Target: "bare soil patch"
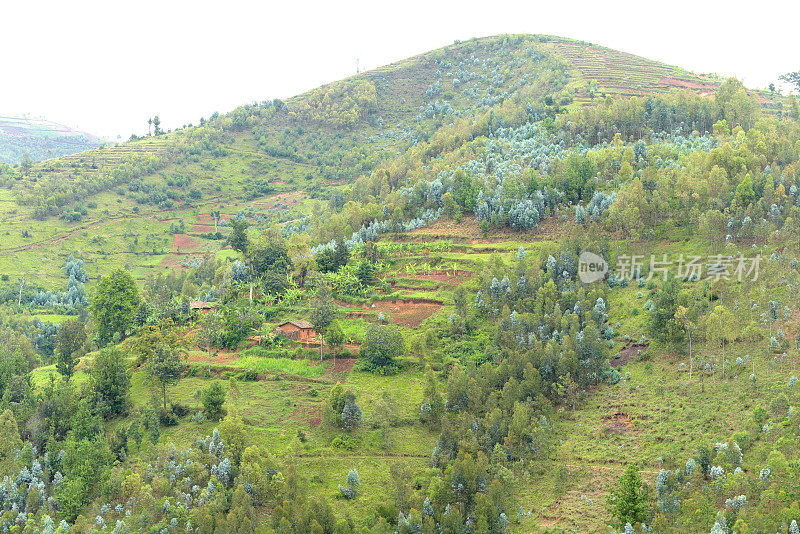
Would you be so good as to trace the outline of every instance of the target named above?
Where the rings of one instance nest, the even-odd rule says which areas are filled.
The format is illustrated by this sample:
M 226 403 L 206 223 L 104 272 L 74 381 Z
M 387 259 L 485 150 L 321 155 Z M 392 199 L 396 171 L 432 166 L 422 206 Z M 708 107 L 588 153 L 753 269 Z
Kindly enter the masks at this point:
M 238 360 L 240 356 L 238 352 L 231 351 L 226 349 L 224 349 L 214 356 L 212 352 L 212 366 L 216 366 L 230 364 Z M 202 353 L 190 353 L 187 359 L 190 363 L 208 364 L 208 354 L 204 352 Z
M 611 359 L 610 363 L 612 367 L 618 368 L 623 366 L 633 359 L 637 357 L 639 350 L 645 351 L 649 346 L 649 342 L 642 344 L 629 341 L 619 352 L 620 357 L 618 358 Z
M 173 238 L 172 252 L 190 252 L 195 251 L 202 247 L 206 243 L 203 239 L 196 238 L 183 234 L 175 234 Z
M 161 269 L 182 269 L 184 268 L 180 263 L 185 256 L 184 254 L 168 253 L 156 267 L 156 268 Z
M 635 429 L 633 423 L 626 413 L 618 411 L 603 418 L 605 423 L 604 430 L 609 433 L 624 434 L 634 433 Z
M 330 366 L 321 378 L 332 382 L 344 380 L 353 368 L 358 358 L 337 358 L 334 365 Z
M 424 320 L 433 315 L 442 308 L 443 302 L 432 299 L 408 298 L 410 299 L 380 300 L 376 300 L 371 304 L 357 305 L 336 301 L 340 305 L 351 308 L 358 308 L 370 310 L 377 313 L 382 313 L 389 321 L 393 323 L 411 327 L 418 327 Z

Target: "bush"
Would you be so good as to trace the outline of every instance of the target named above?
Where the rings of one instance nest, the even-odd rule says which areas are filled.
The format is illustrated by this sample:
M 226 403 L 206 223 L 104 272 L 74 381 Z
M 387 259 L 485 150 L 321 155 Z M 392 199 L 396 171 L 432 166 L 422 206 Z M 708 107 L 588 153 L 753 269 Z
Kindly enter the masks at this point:
M 159 420 L 160 424 L 166 427 L 174 426 L 178 425 L 179 421 L 176 415 L 170 411 L 164 411 L 163 409 L 159 411 Z
M 364 342 L 360 350 L 360 356 L 364 370 L 377 372 L 381 374 L 393 374 L 399 370 L 399 366 L 396 360 L 405 350 L 405 343 L 401 332 L 396 325 L 376 325 L 372 324 L 367 329 Z
M 177 403 L 171 403 L 170 407 L 173 414 L 178 417 L 183 417 L 189 414 L 191 411 L 187 406 Z
M 348 398 L 348 399 L 343 408 L 341 416 L 343 428 L 348 431 L 351 431 L 361 426 L 362 421 L 362 411 L 359 405 L 356 403 L 354 398 Z
M 346 486 L 339 486 L 339 489 L 344 497 L 349 500 L 355 499 L 358 495 L 358 489 L 360 485 L 360 479 L 356 470 L 352 469 L 348 474 L 346 478 Z
M 217 382 L 203 390 L 201 398 L 203 406 L 203 410 L 207 417 L 212 420 L 219 420 L 223 414 L 223 406 L 226 394 L 224 389 L 221 384 Z

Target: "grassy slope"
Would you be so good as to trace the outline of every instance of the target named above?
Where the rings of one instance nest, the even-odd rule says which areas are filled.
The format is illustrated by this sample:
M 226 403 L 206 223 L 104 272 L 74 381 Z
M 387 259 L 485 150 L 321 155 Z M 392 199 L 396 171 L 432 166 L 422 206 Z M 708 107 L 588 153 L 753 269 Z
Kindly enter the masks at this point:
M 684 461 L 704 433 L 723 440 L 746 423 L 751 405 L 786 382 L 789 372 L 775 367 L 763 353 L 754 357 L 760 382 L 756 389 L 747 386 L 746 374 L 725 383 L 689 381 L 674 359 L 662 350 L 654 350 L 650 361 L 631 361 L 620 372 L 631 372 L 631 379 L 592 391 L 586 406 L 559 419 L 553 458 L 520 487 L 521 504 L 534 515 L 516 529 L 521 532 L 552 525 L 596 531 L 602 527 L 604 492 L 629 461 L 642 462 L 651 477 L 658 470 L 656 459 L 667 451 L 675 462 Z M 388 469 L 392 461 L 404 461 L 424 489 L 431 474 L 428 458 L 438 436 L 417 423 L 423 376 L 417 370 L 386 378 L 353 371 L 334 374 L 327 362 L 325 375 L 312 378 L 268 372 L 262 381 L 238 383 L 238 394 L 229 395 L 226 407 L 242 413 L 253 440 L 265 444 L 285 460 L 296 463 L 311 482 L 311 490 L 333 497 L 349 468 L 358 468 L 365 496 L 357 501 L 338 501 L 338 512 L 358 517 L 371 512 L 393 494 Z M 60 267 L 72 251 L 83 257 L 91 275 L 101 274 L 118 265 L 128 265 L 139 279 L 160 267 L 177 268 L 185 254 L 219 246 L 218 242 L 196 239 L 179 251 L 168 230 L 171 223 L 182 218 L 194 234 L 194 226 L 208 224 L 203 215 L 216 206 L 229 216 L 250 205 L 262 212 L 274 206 L 275 199 L 243 200 L 243 178 L 269 175 L 278 191 L 297 191 L 331 177 L 328 166 L 296 163 L 261 152 L 248 131 L 232 134 L 225 157 L 203 154 L 195 160 L 172 163 L 146 180 L 163 181 L 161 174 L 179 172 L 192 177 L 192 185 L 202 192 L 202 200 L 167 211 L 137 205 L 128 197 L 109 190 L 90 197 L 97 205 L 81 223 L 66 223 L 54 218 L 34 223 L 29 208 L 17 206 L 9 192 L 0 189 L 0 216 L 6 232 L 0 243 L 0 273 L 26 276 L 41 283 L 60 284 Z M 539 249 L 560 239 L 564 229 L 548 224 L 530 235 L 496 231 L 483 239 L 474 221 L 468 218 L 460 226 L 446 221 L 398 238 L 428 241 L 451 239 L 456 245 L 449 252 L 399 258 L 388 277 L 399 285 L 401 295 L 441 299 L 446 304 L 430 321 L 449 315 L 453 285 L 408 272 L 404 265 L 430 263 L 435 268 L 470 270 L 496 253 L 511 261 L 520 244 L 536 256 Z M 564 40 L 541 43 L 570 62 L 570 86 L 576 93 L 576 106 L 590 101 L 581 91 L 589 80 L 596 80 L 602 92 L 623 96 L 697 85 L 704 92 L 715 80 L 611 50 Z M 414 117 L 423 103 L 421 96 L 435 75 L 425 55 L 359 75 L 372 81 L 378 90 L 380 115 L 393 127 Z M 313 421 L 336 380 L 356 391 L 367 422 L 353 450 L 331 445 L 336 434 Z M 36 167 L 43 173 L 97 172 L 136 153 L 162 154 L 179 132 L 46 162 Z M 632 316 L 631 310 L 644 304 L 633 287 L 611 291 L 611 320 L 621 322 L 620 334 L 636 339 L 643 331 L 643 314 Z M 379 152 L 403 145 L 371 126 L 364 125 L 344 135 L 321 127 L 314 132 L 318 139 L 337 140 L 346 146 L 362 145 Z M 399 402 L 401 424 L 389 431 L 390 445 L 386 448 L 380 430 L 373 428 L 374 404 L 384 392 L 393 393 Z M 237 371 L 236 365 L 222 364 L 214 379 L 186 378 L 170 390 L 173 399 L 199 410 L 196 391 Z M 165 430 L 163 439 L 185 446 L 213 430 L 214 423 L 193 424 L 186 418 L 179 426 Z M 138 408 L 150 401 L 151 393 L 141 370 L 134 373 L 134 404 Z M 357 339 L 367 320 L 375 320 L 376 313 L 369 310 L 345 322 L 345 329 Z M 702 243 L 673 243 L 675 251 L 705 251 Z M 315 139 L 308 133 L 296 140 L 300 150 L 309 151 Z M 38 368 L 34 375 L 41 385 L 53 368 Z M 276 141 L 287 124 L 277 123 L 269 133 Z M 611 428 L 612 418 L 629 421 L 621 432 Z M 756 354 L 755 348 L 736 344 L 733 352 Z M 430 54 L 454 54 L 465 43 Z M 300 213 L 308 203 L 300 195 L 295 209 Z M 647 253 L 663 245 L 642 246 Z M 308 438 L 304 444 L 298 437 L 300 430 Z M 85 380 L 85 373 L 78 372 L 77 381 Z M 289 309 L 286 318 L 300 312 Z M 696 350 L 712 352 L 701 344 Z
M 319 158 L 301 164 L 260 151 L 249 129 L 231 133 L 226 140 L 227 155 L 216 157 L 207 152 L 188 158 L 175 159 L 174 152 L 188 131 L 177 132 L 50 160 L 35 165 L 31 175 L 60 178 L 98 175 L 135 156 L 155 156 L 167 158 L 166 166 L 144 180 L 149 183 L 164 183 L 165 178 L 178 174 L 192 179 L 191 186 L 202 192 L 202 200 L 165 210 L 137 204 L 118 187 L 92 196 L 87 200 L 97 204 L 81 222 L 70 223 L 50 217 L 44 221 L 33 220 L 31 207 L 16 205 L 8 191 L 0 190 L 0 221 L 4 227 L 0 248 L 0 272 L 15 278 L 23 274 L 40 283 L 54 282 L 66 257 L 75 251 L 82 255 L 92 275 L 107 272 L 115 265 L 128 265 L 140 278 L 173 252 L 168 219 L 183 219 L 188 224 L 198 224 L 198 216 L 223 203 L 232 213 L 260 202 L 244 202 L 243 182 L 248 178 L 267 177 L 278 191 L 298 191 L 315 183 L 329 183 L 338 168 L 347 182 L 362 173 L 358 166 L 320 164 Z M 518 58 L 496 50 L 497 37 L 454 45 L 358 75 L 352 79 L 366 79 L 374 83 L 378 96 L 378 115 L 385 121 L 383 130 L 362 122 L 355 129 L 344 132 L 318 124 L 306 125 L 292 143 L 301 154 L 311 154 L 320 143 L 339 147 L 346 154 L 367 153 L 378 160 L 408 146 L 398 133 L 411 124 L 425 102 L 425 90 L 436 78 L 432 58 L 460 59 L 467 55 L 499 62 Z M 625 96 L 648 94 L 678 87 L 710 93 L 719 81 L 625 53 L 568 40 L 541 37 L 536 46 L 566 60 L 569 68 L 567 90 L 574 95 L 574 107 L 591 103 L 586 89 L 589 79 L 598 82 L 598 95 Z M 278 144 L 285 130 L 294 126 L 290 118 L 277 119 L 266 125 L 269 143 Z M 535 72 L 535 67 L 505 69 L 508 90 L 512 92 L 521 73 Z M 454 104 L 469 105 L 469 98 L 454 94 Z M 308 98 L 308 93 L 288 100 L 291 107 Z M 213 249 L 218 243 L 206 243 Z

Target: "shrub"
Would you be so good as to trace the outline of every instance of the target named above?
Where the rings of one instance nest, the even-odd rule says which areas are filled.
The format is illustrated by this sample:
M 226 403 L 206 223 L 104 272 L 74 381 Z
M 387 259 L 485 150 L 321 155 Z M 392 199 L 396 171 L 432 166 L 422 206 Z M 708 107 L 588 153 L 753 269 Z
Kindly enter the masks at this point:
M 396 360 L 405 350 L 405 343 L 401 332 L 396 325 L 369 325 L 366 332 L 364 343 L 359 351 L 363 370 L 379 372 L 381 374 L 392 374 L 398 371 L 399 366 Z
M 362 422 L 362 411 L 359 405 L 355 402 L 355 398 L 348 398 L 344 406 L 341 414 L 342 424 L 343 428 L 348 431 L 352 431 L 360 426 Z
M 159 423 L 166 427 L 175 426 L 179 424 L 178 418 L 175 414 L 170 411 L 164 411 L 163 409 L 159 411 Z
M 171 412 L 178 417 L 183 417 L 189 414 L 191 411 L 187 406 L 177 403 L 171 403 L 170 408 Z
M 342 494 L 346 499 L 351 500 L 357 497 L 359 492 L 358 489 L 360 485 L 360 479 L 356 470 L 352 468 L 349 472 L 346 478 L 346 486 L 339 485 L 339 489 Z
M 225 401 L 226 392 L 220 383 L 216 382 L 203 390 L 201 398 L 203 406 L 203 410 L 207 417 L 212 420 L 219 420 L 223 413 L 222 407 Z

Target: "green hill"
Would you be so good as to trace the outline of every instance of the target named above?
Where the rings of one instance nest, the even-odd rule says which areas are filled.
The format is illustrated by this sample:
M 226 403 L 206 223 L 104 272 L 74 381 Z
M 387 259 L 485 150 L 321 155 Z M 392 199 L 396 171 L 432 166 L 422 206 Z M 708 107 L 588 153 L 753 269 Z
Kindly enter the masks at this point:
M 721 82 L 628 54 L 584 43 L 543 36 L 501 36 L 460 43 L 328 85 L 283 102 L 264 102 L 242 107 L 226 115 L 210 118 L 201 126 L 40 162 L 26 172 L 6 168 L 4 175 L 5 194 L 0 190 L 5 237 L 1 251 L 15 253 L 0 261 L 0 272 L 15 276 L 28 269 L 28 276 L 39 278 L 57 275 L 59 264 L 77 249 L 98 274 L 121 262 L 133 268 L 139 277 L 163 261 L 175 265 L 178 251 L 166 234 L 171 218 L 198 225 L 211 206 L 223 203 L 232 214 L 273 193 L 297 191 L 326 200 L 337 187 L 382 168 L 388 169 L 391 186 L 434 176 L 440 169 L 462 163 L 476 150 L 474 139 L 486 134 L 488 128 L 516 124 L 535 113 L 553 116 L 611 98 L 664 93 L 678 88 L 708 96 Z M 758 94 L 765 107 L 781 105 L 775 96 L 770 100 Z M 102 235 L 94 235 L 93 228 L 106 228 Z M 41 269 L 42 253 L 46 255 L 47 268 Z M 90 241 L 102 238 L 102 247 Z M 274 209 L 268 218 L 276 220 Z
M 0 477 L 0 530 L 85 533 L 113 528 L 115 532 L 446 533 L 610 532 L 789 532 L 800 518 L 797 439 L 800 258 L 800 127 L 796 100 L 594 45 L 550 36 L 520 35 L 469 40 L 333 83 L 288 100 L 261 101 L 201 120 L 197 126 L 23 166 L 0 166 L 0 429 Z M 592 282 L 584 251 L 598 255 L 609 271 Z

